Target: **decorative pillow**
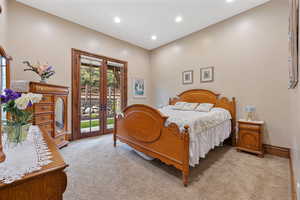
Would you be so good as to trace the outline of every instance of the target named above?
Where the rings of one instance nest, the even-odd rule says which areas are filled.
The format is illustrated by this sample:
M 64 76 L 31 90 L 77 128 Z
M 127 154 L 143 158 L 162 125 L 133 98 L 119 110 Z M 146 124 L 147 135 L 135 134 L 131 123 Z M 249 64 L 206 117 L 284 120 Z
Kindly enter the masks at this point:
M 209 112 L 214 106 L 214 104 L 208 103 L 203 103 L 199 104 L 199 105 L 195 110 L 195 111 L 204 112 Z
M 187 103 L 183 106 L 182 110 L 191 111 L 195 110 L 195 108 L 200 104 L 196 103 Z
M 176 102 L 174 106 L 173 105 L 173 109 L 178 110 L 182 110 L 182 109 L 186 103 L 187 102 Z

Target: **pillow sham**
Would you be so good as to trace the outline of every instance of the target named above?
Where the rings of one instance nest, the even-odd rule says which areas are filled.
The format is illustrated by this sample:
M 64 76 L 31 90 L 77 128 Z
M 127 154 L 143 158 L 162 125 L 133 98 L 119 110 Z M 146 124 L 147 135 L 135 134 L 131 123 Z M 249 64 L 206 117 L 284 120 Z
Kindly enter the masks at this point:
M 174 106 L 173 105 L 173 109 L 178 110 L 182 110 L 182 109 L 186 103 L 187 102 L 176 102 Z
M 195 110 L 195 111 L 202 112 L 209 112 L 214 106 L 214 104 L 208 103 L 200 103 L 199 105 Z
M 195 108 L 200 104 L 196 103 L 187 103 L 183 106 L 182 110 L 188 111 L 192 111 L 196 109 Z

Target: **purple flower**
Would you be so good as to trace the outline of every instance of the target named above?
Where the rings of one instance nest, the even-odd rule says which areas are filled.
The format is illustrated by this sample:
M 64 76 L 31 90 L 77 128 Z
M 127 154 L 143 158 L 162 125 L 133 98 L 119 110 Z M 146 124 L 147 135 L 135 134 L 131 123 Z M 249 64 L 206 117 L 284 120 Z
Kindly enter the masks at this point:
M 6 89 L 8 88 L 4 89 L 4 93 L 6 94 L 0 96 L 1 99 L 1 103 L 6 103 L 11 100 L 15 100 L 19 98 L 20 96 L 21 98 L 21 93 L 16 92 L 10 89 Z
M 20 94 L 16 92 L 13 92 L 9 95 L 8 96 L 10 100 L 15 100 L 19 98 L 20 96 Z
M 14 91 L 10 89 L 6 88 L 5 90 L 4 88 L 5 95 L 9 96 L 10 94 L 14 93 Z
M 49 67 L 45 70 L 48 71 L 52 71 L 53 70 L 53 66 L 47 66 Z
M 33 105 L 31 101 L 30 100 L 27 106 L 27 107 L 31 107 Z
M 8 96 L 2 95 L 0 95 L 1 100 L 1 104 L 6 103 L 10 100 L 6 97 Z

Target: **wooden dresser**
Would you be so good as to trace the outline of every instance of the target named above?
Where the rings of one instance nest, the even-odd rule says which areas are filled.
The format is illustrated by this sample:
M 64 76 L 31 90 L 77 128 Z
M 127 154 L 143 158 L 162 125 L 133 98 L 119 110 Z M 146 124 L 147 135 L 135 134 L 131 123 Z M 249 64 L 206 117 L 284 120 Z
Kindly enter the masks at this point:
M 63 194 L 66 189 L 67 183 L 67 177 L 64 169 L 69 166 L 65 163 L 58 150 L 55 143 L 45 131 L 41 131 L 43 132 L 43 136 L 52 154 L 52 160 L 53 162 L 48 165 L 43 167 L 40 171 L 26 175 L 20 180 L 18 180 L 10 184 L 4 184 L 0 182 L 0 200 L 63 200 Z
M 238 141 L 237 150 L 240 151 L 245 151 L 256 154 L 259 156 L 263 157 L 264 153 L 263 146 L 263 126 L 264 122 L 262 121 L 253 121 L 239 120 L 238 123 L 239 132 L 238 133 Z
M 43 94 L 42 100 L 38 103 L 33 105 L 33 124 L 38 125 L 50 135 L 53 137 L 56 144 L 59 148 L 65 147 L 68 143 L 66 136 L 67 132 L 67 110 L 68 106 L 67 104 L 68 96 L 69 90 L 68 92 L 68 87 L 34 82 L 29 82 L 29 92 Z

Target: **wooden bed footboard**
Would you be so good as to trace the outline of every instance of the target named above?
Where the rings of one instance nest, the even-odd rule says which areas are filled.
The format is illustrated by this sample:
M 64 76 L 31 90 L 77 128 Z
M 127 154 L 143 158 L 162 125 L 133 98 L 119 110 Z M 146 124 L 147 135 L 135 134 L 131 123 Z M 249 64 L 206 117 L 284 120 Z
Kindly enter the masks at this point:
M 164 116 L 157 110 L 149 106 L 136 104 L 125 108 L 122 114 L 118 114 L 115 118 L 114 139 L 114 146 L 116 146 L 117 139 L 127 144 L 137 150 L 155 158 L 159 159 L 166 164 L 175 166 L 178 169 L 182 171 L 183 179 L 183 184 L 187 187 L 189 174 L 189 137 L 188 126 L 186 126 L 182 134 L 177 125 L 173 123 L 166 127 L 165 122 L 168 117 Z
M 182 171 L 183 177 L 183 183 L 186 187 L 188 183 L 189 171 L 189 127 L 185 125 L 183 133 L 181 133 L 177 125 L 173 123 L 166 127 L 165 123 L 168 117 L 165 116 L 155 109 L 149 106 L 136 104 L 125 108 L 122 114 L 115 116 L 114 140 L 114 146 L 116 146 L 117 139 L 129 145 L 139 151 L 156 158 L 167 164 L 175 166 L 178 169 Z M 236 102 L 234 97 L 230 100 L 226 97 L 219 98 L 220 95 L 208 90 L 200 89 L 191 89 L 183 92 L 176 97 L 169 100 L 169 104 L 172 105 L 179 101 L 194 103 L 210 103 L 217 107 L 225 109 L 229 111 L 231 115 L 232 129 L 231 138 L 229 138 L 231 144 L 234 146 L 236 142 L 235 132 L 236 126 Z

